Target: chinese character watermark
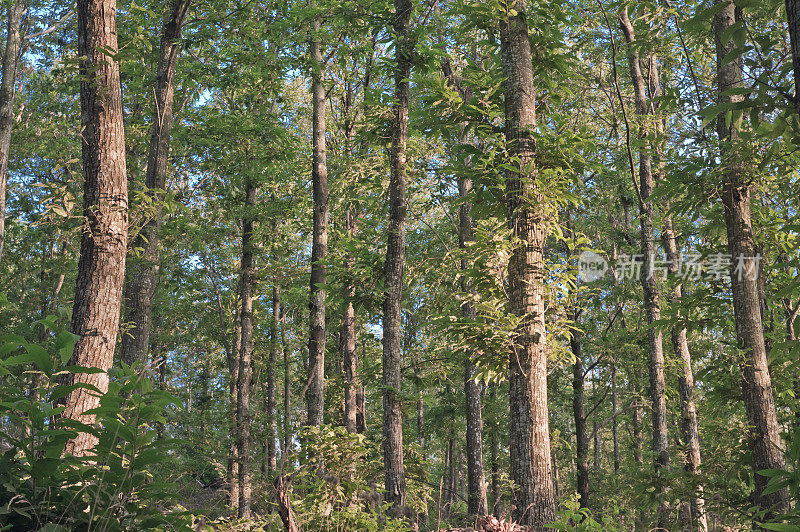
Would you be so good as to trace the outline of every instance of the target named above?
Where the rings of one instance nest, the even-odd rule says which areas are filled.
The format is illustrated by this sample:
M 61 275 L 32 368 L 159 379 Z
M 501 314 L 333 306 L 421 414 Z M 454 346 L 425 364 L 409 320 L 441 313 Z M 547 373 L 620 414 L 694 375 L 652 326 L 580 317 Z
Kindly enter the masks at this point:
M 747 256 L 741 254 L 736 257 L 720 253 L 704 256 L 700 254 L 686 254 L 679 257 L 670 272 L 670 261 L 652 255 L 647 262 L 642 254 L 620 254 L 612 269 L 617 280 L 640 279 L 644 273 L 647 279 L 655 278 L 666 278 L 669 274 L 684 280 L 696 280 L 707 279 L 720 281 L 732 276 L 738 280 L 755 280 L 758 275 L 761 262 L 761 255 Z M 580 254 L 578 261 L 578 273 L 581 282 L 590 282 L 603 278 L 612 268 L 605 258 L 592 251 L 585 251 Z

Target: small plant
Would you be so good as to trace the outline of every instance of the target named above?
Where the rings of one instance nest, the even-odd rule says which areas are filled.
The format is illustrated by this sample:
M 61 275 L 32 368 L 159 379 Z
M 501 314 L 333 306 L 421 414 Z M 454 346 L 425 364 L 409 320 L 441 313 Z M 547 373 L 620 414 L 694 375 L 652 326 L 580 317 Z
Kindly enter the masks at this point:
M 150 466 L 168 459 L 167 450 L 175 443 L 157 436 L 156 425 L 163 421 L 163 412 L 173 400 L 166 392 L 156 389 L 148 378 L 133 371 L 128 367 L 109 371 L 110 381 L 108 393 L 101 394 L 99 407 L 91 411 L 96 417 L 95 427 L 60 418 L 64 407 L 58 403 L 78 385 L 65 385 L 64 375 L 102 371 L 97 369 L 66 365 L 74 348 L 75 336 L 62 330 L 47 342 L 31 343 L 21 336 L 12 334 L 0 336 L 0 429 L 0 528 L 18 530 L 96 530 L 189 529 L 187 516 L 170 508 L 170 500 L 174 491 L 172 484 L 155 481 L 149 472 Z M 65 444 L 79 432 L 87 432 L 97 436 L 98 442 L 86 457 L 64 455 Z M 40 325 L 51 326 L 53 321 L 41 320 Z

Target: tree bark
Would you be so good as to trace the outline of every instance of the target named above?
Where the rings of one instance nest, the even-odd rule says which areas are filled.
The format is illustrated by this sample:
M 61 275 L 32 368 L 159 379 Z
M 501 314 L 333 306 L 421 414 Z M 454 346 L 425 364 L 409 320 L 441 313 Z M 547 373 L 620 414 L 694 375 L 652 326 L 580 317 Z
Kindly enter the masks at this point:
M 282 461 L 289 451 L 292 439 L 291 428 L 291 414 L 290 414 L 291 400 L 290 355 L 286 335 L 287 324 L 284 310 L 282 314 L 282 322 L 280 330 L 283 353 L 284 376 L 283 413 L 283 422 L 284 424 L 283 431 Z
M 346 430 L 351 433 L 357 432 L 358 402 L 358 394 L 360 386 L 358 375 L 358 361 L 356 349 L 355 324 L 355 313 L 352 300 L 355 296 L 355 286 L 349 285 L 344 287 L 344 309 L 342 315 L 342 325 L 340 341 L 343 358 L 345 385 L 344 394 L 345 398 L 344 419 Z M 358 234 L 358 217 L 354 215 L 352 208 L 348 208 L 345 217 L 345 229 L 353 239 Z M 344 267 L 351 271 L 355 263 L 354 258 L 349 253 L 345 258 Z
M 323 424 L 324 412 L 325 350 L 326 339 L 325 304 L 325 293 L 323 286 L 326 282 L 326 270 L 325 261 L 327 253 L 329 207 L 328 202 L 329 195 L 327 176 L 326 133 L 326 98 L 323 75 L 323 61 L 320 36 L 322 20 L 318 17 L 313 20 L 309 54 L 312 71 L 312 117 L 313 131 L 312 135 L 313 151 L 312 171 L 313 225 L 310 287 L 309 310 L 309 383 L 306 396 L 308 412 L 308 425 L 319 426 Z
M 271 342 L 267 370 L 266 408 L 267 412 L 267 424 L 265 448 L 268 478 L 274 474 L 277 468 L 276 451 L 277 428 L 276 403 L 276 372 L 279 337 L 278 329 L 281 317 L 280 296 L 280 286 L 273 285 L 273 313 L 270 331 L 270 338 Z
M 242 245 L 240 283 L 240 325 L 241 333 L 238 364 L 237 409 L 236 407 L 237 437 L 239 499 L 238 514 L 239 518 L 249 518 L 251 514 L 252 497 L 251 442 L 250 396 L 252 381 L 253 321 L 254 263 L 254 248 L 253 235 L 255 222 L 253 212 L 256 204 L 257 190 L 248 177 L 245 187 L 245 210 L 242 220 Z
M 483 424 L 480 385 L 474 380 L 475 366 L 471 359 L 473 353 L 469 350 L 464 356 L 464 379 L 466 422 L 466 442 L 468 489 L 468 515 L 471 522 L 475 516 L 483 516 L 487 514 L 487 499 L 486 484 L 483 460 Z M 459 196 L 463 202 L 459 209 L 459 244 L 462 250 L 466 249 L 466 243 L 473 239 L 473 229 L 471 213 L 472 205 L 468 199 L 472 186 L 471 178 L 462 175 L 458 180 Z M 462 306 L 462 314 L 466 320 L 476 320 L 476 310 L 472 302 L 466 300 Z M 464 276 L 461 281 L 461 290 L 467 297 L 472 291 L 472 287 Z M 469 266 L 465 256 L 460 265 L 462 270 L 466 270 Z
M 627 45 L 629 68 L 634 91 L 636 113 L 641 119 L 638 135 L 643 144 L 639 151 L 639 182 L 638 186 L 640 215 L 642 265 L 640 279 L 642 285 L 648 328 L 648 342 L 650 385 L 650 395 L 652 406 L 652 446 L 655 459 L 654 463 L 659 502 L 657 526 L 662 529 L 667 529 L 670 511 L 666 501 L 667 487 L 662 473 L 669 469 L 669 447 L 667 421 L 666 390 L 662 333 L 651 325 L 660 318 L 659 292 L 655 276 L 654 263 L 656 256 L 656 246 L 653 223 L 654 209 L 651 197 L 655 183 L 652 168 L 651 148 L 648 144 L 652 131 L 651 124 L 653 112 L 652 102 L 648 102 L 646 83 L 642 73 L 639 49 L 634 28 L 628 16 L 627 6 L 620 11 L 620 21 Z
M 8 163 L 13 122 L 13 109 L 15 98 L 15 87 L 20 54 L 21 36 L 20 28 L 22 15 L 26 8 L 24 0 L 12 0 L 7 10 L 7 38 L 2 63 L 2 79 L 0 83 L 0 260 L 2 260 L 5 240 L 6 203 L 8 172 Z
M 576 446 L 577 491 L 579 495 L 580 508 L 589 508 L 590 493 L 589 484 L 589 441 L 586 426 L 585 397 L 585 375 L 583 366 L 584 362 L 582 350 L 577 331 L 574 331 L 570 341 L 571 350 L 575 359 L 573 366 L 573 410 L 575 426 Z M 573 318 L 577 326 L 578 314 L 575 311 Z
M 731 280 L 737 341 L 744 354 L 740 361 L 743 397 L 751 432 L 755 486 L 754 501 L 768 515 L 788 511 L 788 490 L 784 489 L 767 495 L 762 494 L 769 478 L 756 474 L 761 469 L 783 469 L 785 465 L 764 339 L 759 293 L 759 280 L 761 273 L 758 263 L 758 248 L 753 235 L 750 206 L 752 185 L 748 169 L 748 150 L 739 137 L 739 121 L 734 110 L 729 120 L 723 110 L 717 120 L 717 131 L 721 144 L 722 178 L 722 199 L 727 230 L 728 247 L 731 258 Z M 715 4 L 723 9 L 715 15 L 713 23 L 716 49 L 718 104 L 729 105 L 743 101 L 744 96 L 725 94 L 729 90 L 742 87 L 742 56 L 723 64 L 723 59 L 737 47 L 730 35 L 723 41 L 727 30 L 736 24 L 741 24 L 740 13 L 731 0 L 715 0 Z M 744 268 L 737 269 L 739 260 L 744 261 Z
M 551 458 L 547 392 L 547 358 L 545 320 L 544 251 L 551 212 L 536 184 L 535 145 L 531 130 L 536 126 L 535 92 L 530 44 L 528 33 L 526 0 L 517 0 L 508 6 L 511 10 L 501 22 L 501 54 L 505 85 L 505 127 L 509 153 L 521 170 L 506 173 L 506 197 L 508 221 L 513 237 L 523 243 L 515 247 L 509 265 L 510 302 L 511 311 L 523 319 L 515 335 L 515 345 L 510 354 L 509 375 L 510 410 L 510 475 L 516 486 L 512 503 L 515 508 L 512 515 L 515 521 L 540 529 L 555 518 L 555 501 L 551 470 Z
M 154 87 L 155 97 L 145 178 L 146 192 L 153 199 L 155 211 L 135 239 L 132 248 L 141 250 L 141 257 L 128 257 L 128 268 L 126 273 L 125 290 L 126 319 L 132 328 L 123 335 L 121 355 L 125 364 L 146 363 L 151 327 L 153 299 L 158 281 L 160 269 L 159 230 L 163 220 L 162 205 L 168 165 L 173 116 L 174 75 L 183 23 L 191 0 L 173 0 L 164 18 L 157 71 Z
M 406 153 L 410 91 L 409 82 L 414 44 L 410 34 L 411 0 L 395 0 L 395 14 L 393 28 L 395 35 L 395 100 L 393 106 L 392 142 L 390 154 L 389 215 L 386 258 L 384 266 L 385 294 L 383 305 L 383 417 L 384 457 L 386 501 L 391 505 L 390 513 L 396 516 L 402 515 L 405 509 L 406 489 L 403 450 L 403 436 L 401 390 L 402 335 L 401 330 L 403 281 L 405 265 L 406 231 L 405 227 L 406 209 Z
M 107 50 L 117 51 L 116 0 L 79 0 L 77 5 L 78 19 L 78 52 L 82 59 L 80 64 L 81 86 L 82 155 L 84 176 L 83 227 L 71 329 L 78 338 L 70 363 L 76 365 L 101 368 L 103 373 L 70 375 L 68 379 L 72 384 L 80 382 L 95 386 L 102 394 L 108 390 L 108 376 L 105 372 L 112 366 L 118 331 L 123 286 L 128 228 L 128 205 L 123 117 L 118 63 L 108 55 Z M 64 417 L 89 424 L 94 423 L 94 415 L 83 413 L 99 405 L 99 396 L 88 390 L 78 387 L 66 397 Z M 67 443 L 65 452 L 80 456 L 86 455 L 98 440 L 94 436 L 83 432 Z
M 800 2 L 797 0 L 785 0 L 785 5 L 787 13 L 788 29 L 790 40 L 795 90 L 794 99 L 793 103 L 796 111 L 800 114 Z

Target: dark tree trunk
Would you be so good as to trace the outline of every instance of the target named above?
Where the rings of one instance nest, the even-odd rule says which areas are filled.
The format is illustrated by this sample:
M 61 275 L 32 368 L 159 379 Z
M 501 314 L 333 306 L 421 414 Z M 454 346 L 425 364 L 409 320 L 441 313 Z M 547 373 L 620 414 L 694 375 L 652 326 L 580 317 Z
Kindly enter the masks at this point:
M 312 116 L 313 132 L 312 136 L 313 150 L 312 172 L 313 224 L 309 310 L 309 383 L 306 395 L 309 425 L 320 426 L 324 421 L 324 395 L 326 326 L 325 317 L 325 293 L 323 286 L 326 282 L 326 272 L 325 261 L 327 254 L 329 208 L 328 203 L 329 196 L 327 174 L 326 136 L 326 98 L 323 75 L 323 60 L 320 41 L 321 23 L 320 18 L 315 18 L 312 27 L 313 34 L 310 43 L 310 57 L 312 72 Z
M 342 327 L 340 340 L 343 359 L 345 386 L 344 422 L 346 430 L 351 433 L 357 432 L 358 402 L 358 394 L 361 385 L 358 376 L 358 362 L 356 348 L 356 334 L 355 313 L 352 300 L 355 296 L 355 287 L 349 285 L 344 288 L 344 308 L 342 320 Z M 345 229 L 351 237 L 355 238 L 358 232 L 358 217 L 353 213 L 352 208 L 348 208 L 345 217 Z M 354 258 L 348 254 L 345 259 L 344 267 L 349 270 L 353 268 L 355 263 Z
M 276 371 L 279 341 L 278 330 L 281 316 L 280 297 L 280 286 L 273 285 L 273 313 L 270 331 L 270 349 L 267 367 L 267 382 L 266 399 L 267 421 L 266 440 L 265 445 L 268 479 L 275 473 L 277 467 L 276 454 L 277 425 L 276 406 Z
M 406 153 L 410 91 L 409 82 L 412 64 L 413 42 L 410 32 L 411 0 L 395 0 L 394 32 L 396 36 L 396 62 L 394 75 L 395 89 L 395 101 L 393 107 L 392 143 L 390 153 L 389 214 L 386 260 L 384 265 L 385 297 L 383 304 L 383 415 L 384 457 L 386 501 L 391 504 L 390 514 L 400 515 L 404 512 L 406 492 L 403 448 L 403 438 L 401 389 L 402 335 L 401 331 L 403 278 L 404 274 L 406 238 L 405 229 L 406 205 Z
M 751 431 L 755 489 L 754 502 L 769 514 L 788 510 L 788 491 L 784 489 L 766 495 L 762 494 L 769 479 L 755 472 L 765 469 L 783 469 L 785 465 L 764 339 L 759 292 L 760 269 L 757 262 L 758 248 L 753 235 L 750 204 L 752 183 L 749 168 L 749 147 L 739 137 L 739 123 L 735 116 L 729 119 L 723 111 L 717 121 L 717 131 L 721 144 L 722 178 L 722 199 L 727 230 L 728 247 L 731 258 L 731 282 L 738 344 L 744 354 L 740 362 L 744 402 Z M 715 4 L 723 8 L 715 17 L 713 22 L 716 46 L 718 103 L 732 105 L 743 101 L 743 95 L 732 95 L 726 92 L 743 86 L 741 57 L 723 64 L 723 60 L 736 46 L 730 34 L 723 42 L 727 30 L 739 21 L 740 15 L 732 0 L 716 0 Z M 744 268 L 736 268 L 741 260 Z
M 800 113 L 800 2 L 797 0 L 785 0 L 792 59 L 794 82 L 795 86 L 794 105 L 797 112 Z
M 147 194 L 155 201 L 153 217 L 143 226 L 132 246 L 143 251 L 140 258 L 129 257 L 125 285 L 126 320 L 132 328 L 123 335 L 121 354 L 123 362 L 129 364 L 146 362 L 151 326 L 153 299 L 158 281 L 160 268 L 159 231 L 163 219 L 162 204 L 166 182 L 173 116 L 174 75 L 183 23 L 191 0 L 172 0 L 164 19 L 156 78 L 154 85 L 155 98 L 145 181 Z
M 7 38 L 2 63 L 2 79 L 0 83 L 0 260 L 2 260 L 5 238 L 6 201 L 8 175 L 7 171 L 13 121 L 13 110 L 15 94 L 16 77 L 20 54 L 21 36 L 20 28 L 22 15 L 25 10 L 25 0 L 12 0 L 9 4 L 7 11 Z
M 485 475 L 483 463 L 483 424 L 480 386 L 475 380 L 475 366 L 471 359 L 473 352 L 466 352 L 464 360 L 464 378 L 466 421 L 466 438 L 468 493 L 468 513 L 471 521 L 473 516 L 482 516 L 487 514 L 487 499 Z M 459 210 L 459 244 L 462 249 L 466 249 L 466 244 L 473 239 L 473 232 L 471 212 L 472 206 L 468 198 L 472 188 L 471 178 L 463 176 L 458 179 L 459 195 L 463 202 Z M 476 309 L 468 299 L 462 306 L 463 317 L 468 320 L 476 320 Z M 473 290 L 465 276 L 461 282 L 461 290 L 467 295 Z M 461 269 L 466 270 L 469 266 L 466 258 L 461 259 Z
M 509 264 L 510 306 L 512 313 L 524 318 L 517 331 L 509 365 L 510 421 L 510 475 L 516 486 L 512 503 L 515 508 L 512 516 L 516 521 L 539 529 L 555 518 L 555 501 L 551 470 L 551 458 L 547 392 L 547 358 L 545 320 L 544 251 L 549 221 L 553 215 L 536 183 L 535 144 L 531 131 L 536 125 L 535 92 L 530 44 L 528 33 L 526 0 L 515 0 L 509 7 L 508 17 L 501 21 L 501 51 L 503 71 L 505 78 L 505 129 L 510 155 L 518 161 L 520 171 L 508 172 L 506 176 L 508 221 L 513 237 L 524 243 L 515 248 Z
M 118 64 L 106 51 L 117 51 L 116 0 L 79 0 L 77 5 L 78 21 L 78 53 L 82 59 L 80 65 L 81 83 L 80 88 L 82 132 L 82 153 L 84 180 L 83 227 L 71 329 L 78 337 L 70 364 L 101 368 L 103 373 L 70 375 L 70 382 L 91 384 L 104 393 L 108 390 L 108 375 L 104 372 L 112 366 L 118 331 L 123 287 L 128 229 L 128 203 L 123 118 Z M 64 417 L 90 424 L 94 423 L 94 416 L 83 413 L 99 405 L 99 396 L 83 388 L 77 388 L 66 397 Z M 80 456 L 86 454 L 98 440 L 88 433 L 81 433 L 66 444 L 66 452 Z
M 673 326 L 671 330 L 671 339 L 674 351 L 680 357 L 681 369 L 678 380 L 678 385 L 681 404 L 681 430 L 683 437 L 683 448 L 684 468 L 692 483 L 699 482 L 698 474 L 701 463 L 699 428 L 694 397 L 694 381 L 691 356 L 689 349 L 686 328 Z M 668 261 L 668 273 L 674 278 L 678 278 L 680 267 L 680 257 L 671 217 L 665 216 L 663 234 L 662 238 Z M 703 484 L 697 483 L 695 493 L 689 502 L 693 524 L 702 532 L 708 529 L 705 513 Z M 669 298 L 670 303 L 679 303 L 682 297 L 682 283 L 676 283 Z
M 618 473 L 620 469 L 620 457 L 619 450 L 618 427 L 617 418 L 615 414 L 612 419 L 612 433 L 613 455 L 613 465 L 615 473 Z M 617 412 L 618 404 L 618 395 L 616 383 L 616 372 L 617 374 L 616 362 L 612 360 L 611 375 L 611 395 L 612 415 Z
M 669 446 L 667 422 L 666 390 L 662 333 L 651 325 L 660 319 L 659 293 L 655 275 L 656 244 L 653 225 L 654 209 L 651 197 L 655 183 L 652 168 L 651 150 L 647 143 L 652 141 L 652 129 L 649 125 L 652 115 L 651 104 L 648 100 L 646 83 L 642 72 L 639 49 L 634 30 L 625 7 L 620 11 L 620 22 L 627 44 L 629 68 L 635 96 L 636 114 L 640 117 L 639 138 L 643 144 L 639 151 L 639 181 L 638 185 L 641 231 L 641 252 L 643 259 L 640 276 L 648 325 L 648 342 L 650 385 L 650 395 L 652 406 L 652 446 L 655 460 L 656 482 L 660 501 L 664 501 L 667 488 L 664 474 L 669 468 Z M 658 511 L 657 526 L 666 530 L 670 511 L 666 502 L 660 502 Z M 655 59 L 651 57 L 651 66 L 655 65 Z
M 239 504 L 238 511 L 239 518 L 249 518 L 251 514 L 252 497 L 251 446 L 251 429 L 250 400 L 252 380 L 253 320 L 253 296 L 255 279 L 253 233 L 255 224 L 252 210 L 256 206 L 257 189 L 248 178 L 245 188 L 245 214 L 242 220 L 242 241 L 240 287 L 240 325 L 241 333 L 238 363 L 238 376 L 236 418 L 237 425 L 236 438 L 238 461 Z
M 286 337 L 286 330 L 288 325 L 286 320 L 285 311 L 282 314 L 282 321 L 280 330 L 283 353 L 284 377 L 283 410 L 283 421 L 284 425 L 283 430 L 282 462 L 290 451 L 292 437 L 291 424 L 291 381 L 290 352 Z
M 576 446 L 577 491 L 579 495 L 579 501 L 581 508 L 589 508 L 590 493 L 589 486 L 589 442 L 586 425 L 585 398 L 585 378 L 583 353 L 577 331 L 574 331 L 570 341 L 570 345 L 575 361 L 573 365 L 573 410 L 575 426 Z M 577 326 L 578 316 L 576 311 L 574 319 Z

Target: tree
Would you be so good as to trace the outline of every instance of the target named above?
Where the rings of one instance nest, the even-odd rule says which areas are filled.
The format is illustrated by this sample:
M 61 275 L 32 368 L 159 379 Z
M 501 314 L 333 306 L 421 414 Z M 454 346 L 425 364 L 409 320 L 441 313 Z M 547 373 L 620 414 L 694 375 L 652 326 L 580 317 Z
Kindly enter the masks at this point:
M 412 59 L 414 44 L 410 29 L 410 20 L 413 8 L 411 0 L 396 0 L 393 27 L 395 42 L 394 86 L 395 92 L 392 113 L 392 139 L 390 151 L 389 218 L 386 256 L 384 267 L 385 298 L 383 304 L 383 446 L 386 499 L 395 515 L 400 515 L 405 511 L 406 497 L 406 486 L 403 451 L 403 429 L 401 391 L 402 334 L 401 330 L 403 282 L 406 246 L 406 200 L 408 121 Z
M 506 176 L 506 204 L 509 228 L 515 243 L 509 265 L 509 307 L 520 320 L 509 362 L 510 428 L 510 475 L 516 486 L 512 503 L 515 507 L 512 516 L 521 523 L 540 528 L 555 518 L 555 494 L 551 474 L 552 470 L 547 392 L 547 358 L 545 316 L 544 247 L 553 214 L 537 182 L 536 149 L 533 131 L 537 124 L 534 79 L 526 13 L 527 0 L 516 0 L 504 14 L 500 27 L 505 103 L 505 133 L 508 150 L 514 170 L 508 170 Z
M 722 183 L 722 198 L 727 235 L 728 250 L 731 258 L 730 273 L 737 341 L 742 352 L 740 358 L 742 393 L 751 433 L 756 504 L 766 513 L 788 510 L 787 489 L 780 489 L 768 494 L 764 493 L 768 478 L 757 473 L 766 469 L 783 469 L 785 465 L 765 344 L 759 290 L 761 271 L 759 262 L 761 256 L 753 234 L 751 214 L 751 199 L 752 183 L 748 176 L 749 170 L 747 141 L 740 137 L 740 114 L 731 110 L 744 98 L 735 91 L 742 87 L 742 62 L 734 34 L 737 27 L 742 25 L 739 9 L 731 0 L 716 0 L 714 4 L 720 8 L 713 21 L 716 53 L 717 77 L 717 101 L 722 109 L 715 123 L 720 144 Z
M 313 21 L 309 49 L 312 83 L 312 134 L 313 150 L 312 173 L 312 193 L 314 206 L 309 305 L 309 382 L 307 394 L 308 412 L 308 425 L 322 426 L 324 420 L 325 347 L 327 334 L 325 319 L 326 310 L 325 299 L 326 268 L 325 261 L 327 255 L 328 237 L 329 199 L 326 144 L 326 100 L 323 71 L 324 67 L 321 46 L 321 16 L 317 15 Z
M 125 266 L 128 229 L 128 201 L 122 105 L 118 62 L 107 52 L 117 50 L 116 0 L 79 0 L 78 5 L 78 50 L 80 57 L 81 87 L 82 154 L 84 178 L 83 224 L 71 329 L 78 337 L 71 360 L 71 364 L 102 369 L 102 373 L 74 374 L 70 376 L 72 383 L 94 386 L 102 393 L 108 390 L 108 369 L 112 366 L 118 331 Z M 99 405 L 99 397 L 89 389 L 79 386 L 66 397 L 64 417 L 89 424 L 94 423 L 94 414 L 84 414 Z M 81 432 L 66 444 L 66 452 L 79 456 L 87 454 L 98 440 L 91 433 Z
M 154 90 L 155 96 L 145 179 L 146 192 L 154 203 L 154 212 L 136 237 L 133 248 L 142 250 L 141 260 L 128 260 L 129 265 L 126 273 L 125 294 L 127 319 L 131 324 L 131 330 L 122 336 L 121 359 L 128 364 L 146 362 L 151 328 L 153 299 L 157 285 L 160 267 L 159 262 L 160 228 L 163 222 L 162 205 L 166 183 L 173 119 L 174 77 L 182 28 L 191 0 L 172 0 L 164 17 Z
M 20 51 L 21 39 L 20 25 L 25 6 L 25 0 L 14 0 L 9 3 L 7 11 L 7 24 L 6 43 L 2 61 L 2 78 L 0 82 L 0 259 L 2 261 L 5 236 L 6 207 L 8 162 L 13 122 L 13 108 L 15 99 L 17 72 Z

